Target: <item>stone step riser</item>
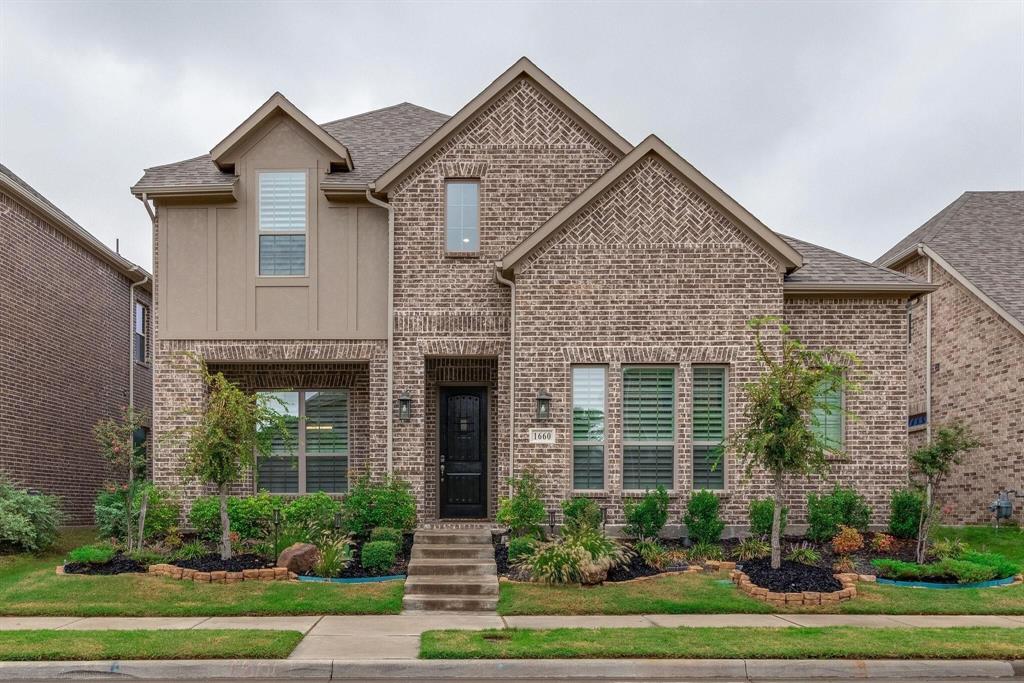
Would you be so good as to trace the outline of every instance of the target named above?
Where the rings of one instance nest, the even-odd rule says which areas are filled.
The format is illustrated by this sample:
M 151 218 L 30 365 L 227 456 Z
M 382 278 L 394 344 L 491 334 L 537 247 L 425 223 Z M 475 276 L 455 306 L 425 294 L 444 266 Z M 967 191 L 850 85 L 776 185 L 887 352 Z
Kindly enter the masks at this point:
M 430 545 L 482 545 L 493 546 L 490 532 L 444 532 L 416 531 L 414 539 L 415 544 Z
M 482 560 L 493 559 L 494 555 L 493 547 L 487 546 L 470 546 L 466 547 L 454 546 L 414 546 L 412 551 L 411 558 L 454 560 L 471 560 L 475 559 Z
M 456 563 L 448 564 L 427 564 L 413 560 L 409 564 L 407 572 L 408 576 L 472 576 L 483 577 L 496 576 L 496 566 L 493 562 L 481 564 Z
M 494 580 L 478 583 L 465 580 L 458 580 L 442 582 L 417 582 L 414 577 L 410 577 L 405 584 L 405 596 L 421 596 L 425 597 L 442 596 L 497 596 L 500 592 L 497 584 Z
M 497 608 L 497 598 L 454 598 L 450 597 L 438 598 L 428 598 L 406 595 L 403 599 L 403 608 L 407 610 L 442 611 L 465 612 L 492 612 Z

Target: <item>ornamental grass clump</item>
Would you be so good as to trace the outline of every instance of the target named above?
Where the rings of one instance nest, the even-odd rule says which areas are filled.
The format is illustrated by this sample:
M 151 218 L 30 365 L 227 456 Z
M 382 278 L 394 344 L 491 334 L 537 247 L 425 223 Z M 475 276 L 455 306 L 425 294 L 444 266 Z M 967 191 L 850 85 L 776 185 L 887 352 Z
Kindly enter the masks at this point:
M 733 552 L 734 558 L 740 561 L 747 561 L 771 556 L 771 547 L 769 543 L 759 538 L 750 537 L 740 542 Z
M 585 529 L 555 541 L 539 544 L 533 553 L 520 561 L 518 565 L 528 570 L 534 581 L 557 584 L 576 583 L 595 585 L 604 581 L 611 569 L 625 564 L 633 554 L 629 549 L 595 529 Z
M 793 546 L 786 557 L 787 560 L 808 565 L 818 565 L 821 561 L 821 554 L 811 545 L 805 543 L 797 546 Z
M 647 565 L 655 569 L 661 570 L 669 563 L 669 556 L 667 550 L 658 541 L 650 539 L 643 539 L 633 543 L 633 550 Z

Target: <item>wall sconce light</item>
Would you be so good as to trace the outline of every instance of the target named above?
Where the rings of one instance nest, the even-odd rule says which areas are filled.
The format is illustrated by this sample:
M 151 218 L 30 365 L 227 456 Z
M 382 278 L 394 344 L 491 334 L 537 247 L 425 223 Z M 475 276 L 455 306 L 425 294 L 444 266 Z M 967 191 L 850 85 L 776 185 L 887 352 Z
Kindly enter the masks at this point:
M 551 402 L 552 396 L 547 390 L 541 389 L 538 393 L 536 399 L 536 417 L 539 419 L 548 419 L 551 415 Z
M 406 422 L 410 420 L 412 416 L 412 399 L 410 395 L 407 391 L 402 391 L 399 396 L 398 401 L 398 416 L 401 421 Z

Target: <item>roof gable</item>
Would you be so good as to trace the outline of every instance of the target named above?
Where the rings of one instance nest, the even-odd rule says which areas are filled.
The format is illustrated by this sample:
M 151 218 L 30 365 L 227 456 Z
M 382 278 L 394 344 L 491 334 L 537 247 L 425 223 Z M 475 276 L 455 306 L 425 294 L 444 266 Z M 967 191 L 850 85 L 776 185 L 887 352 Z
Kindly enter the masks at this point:
M 524 56 L 514 64 L 403 158 L 378 178 L 372 187 L 376 192 L 387 193 L 407 173 L 422 160 L 426 158 L 479 113 L 483 111 L 519 78 L 526 77 L 533 81 L 543 92 L 568 111 L 583 125 L 613 149 L 625 155 L 633 146 Z
M 652 134 L 624 157 L 593 184 L 502 258 L 498 265 L 506 274 L 511 273 L 517 264 L 548 238 L 555 233 L 647 156 L 653 154 L 697 189 L 730 218 L 744 231 L 771 254 L 787 269 L 798 268 L 802 263 L 802 256 L 783 239 L 768 228 L 658 138 Z
M 264 122 L 275 115 L 284 115 L 292 120 L 328 149 L 336 158 L 336 162 L 339 167 L 348 170 L 354 167 L 349 151 L 343 144 L 314 122 L 279 92 L 275 92 L 265 103 L 211 150 L 210 155 L 215 164 L 222 170 L 226 170 L 225 157 L 240 144 Z

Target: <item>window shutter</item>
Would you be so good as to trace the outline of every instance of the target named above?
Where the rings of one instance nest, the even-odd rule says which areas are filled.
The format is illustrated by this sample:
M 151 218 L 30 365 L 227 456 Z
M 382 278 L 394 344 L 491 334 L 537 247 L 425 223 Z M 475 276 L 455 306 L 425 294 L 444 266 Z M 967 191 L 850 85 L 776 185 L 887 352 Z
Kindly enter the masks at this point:
M 829 449 L 840 450 L 844 447 L 843 418 L 842 412 L 843 402 L 842 390 L 838 388 L 831 390 L 823 386 L 819 391 L 817 399 L 829 406 L 827 411 L 823 408 L 815 408 L 811 413 L 811 427 L 817 435 L 824 440 Z
M 650 367 L 637 366 L 623 368 L 623 488 L 627 490 L 647 490 L 661 485 L 672 489 L 674 482 L 675 426 L 675 370 L 670 367 Z
M 578 490 L 600 490 L 604 488 L 604 446 L 596 445 L 592 446 L 582 445 L 575 445 L 573 449 L 573 489 Z
M 306 186 L 307 180 L 305 172 L 272 172 L 259 174 L 259 230 L 265 232 L 304 232 L 306 228 Z
M 725 367 L 694 366 L 693 371 L 693 440 L 698 441 L 722 441 L 725 436 Z
M 660 485 L 671 488 L 673 484 L 673 459 L 674 447 L 666 445 L 636 445 L 624 447 L 623 466 L 623 489 L 628 490 L 644 490 L 653 489 Z

